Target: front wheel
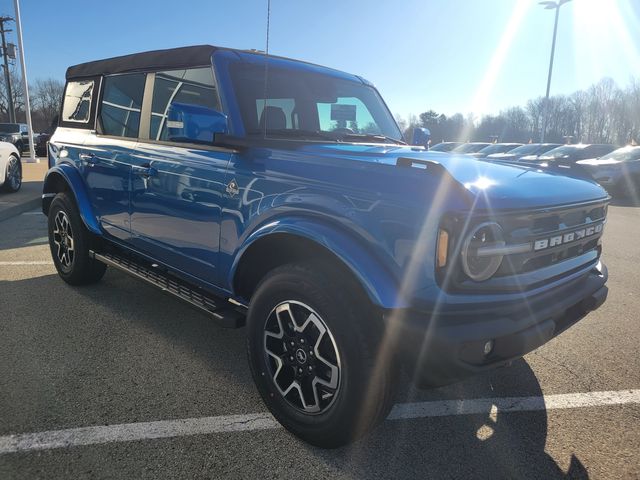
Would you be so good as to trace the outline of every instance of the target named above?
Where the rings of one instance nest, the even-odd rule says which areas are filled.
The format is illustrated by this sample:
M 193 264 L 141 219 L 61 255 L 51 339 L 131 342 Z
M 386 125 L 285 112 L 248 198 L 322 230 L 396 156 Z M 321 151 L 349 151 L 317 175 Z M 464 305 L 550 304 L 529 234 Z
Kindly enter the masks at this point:
M 83 285 L 97 282 L 104 276 L 106 265 L 90 257 L 89 251 L 92 238 L 83 223 L 74 201 L 67 193 L 63 192 L 56 195 L 50 206 L 48 216 L 48 229 L 50 249 L 55 266 L 61 278 L 66 282 L 72 285 Z
M 20 159 L 16 156 L 12 154 L 9 158 L 7 166 L 6 171 L 4 182 L 2 186 L 4 191 L 11 193 L 17 192 L 20 188 L 22 184 L 22 165 Z
M 319 265 L 309 264 L 294 264 L 277 268 L 262 281 L 253 297 L 248 314 L 248 355 L 253 376 L 259 391 L 269 410 L 283 426 L 302 439 L 312 444 L 327 448 L 339 447 L 360 437 L 384 419 L 390 408 L 390 367 L 387 362 L 379 362 L 378 351 L 381 329 L 368 304 L 349 286 L 335 280 L 341 277 Z

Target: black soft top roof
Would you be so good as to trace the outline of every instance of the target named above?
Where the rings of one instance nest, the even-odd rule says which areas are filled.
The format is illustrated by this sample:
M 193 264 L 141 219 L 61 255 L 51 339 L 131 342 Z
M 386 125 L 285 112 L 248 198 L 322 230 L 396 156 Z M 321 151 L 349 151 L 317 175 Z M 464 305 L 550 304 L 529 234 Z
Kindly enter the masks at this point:
M 216 47 L 209 45 L 199 45 L 138 53 L 117 57 L 89 62 L 69 67 L 66 73 L 66 80 L 70 79 L 128 72 L 130 71 L 174 69 L 208 65 L 211 61 L 211 57 Z

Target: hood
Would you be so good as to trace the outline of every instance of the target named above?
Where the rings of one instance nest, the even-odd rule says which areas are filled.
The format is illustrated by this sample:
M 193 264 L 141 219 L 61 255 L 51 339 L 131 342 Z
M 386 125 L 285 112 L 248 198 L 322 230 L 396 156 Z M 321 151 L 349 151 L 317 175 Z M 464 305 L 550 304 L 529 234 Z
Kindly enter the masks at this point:
M 534 165 L 503 164 L 477 159 L 467 156 L 441 152 L 429 152 L 421 148 L 406 146 L 347 144 L 306 144 L 296 153 L 338 161 L 346 159 L 373 165 L 395 166 L 413 181 L 420 181 L 421 175 L 449 175 L 466 192 L 471 196 L 471 200 L 483 204 L 485 208 L 503 208 L 507 209 L 544 207 L 600 200 L 608 197 L 607 192 L 591 179 L 569 177 L 564 173 L 556 173 L 542 169 Z M 398 158 L 408 158 L 416 161 L 413 166 L 397 166 Z M 388 181 L 395 181 L 390 174 Z M 430 164 L 437 168 L 429 168 Z

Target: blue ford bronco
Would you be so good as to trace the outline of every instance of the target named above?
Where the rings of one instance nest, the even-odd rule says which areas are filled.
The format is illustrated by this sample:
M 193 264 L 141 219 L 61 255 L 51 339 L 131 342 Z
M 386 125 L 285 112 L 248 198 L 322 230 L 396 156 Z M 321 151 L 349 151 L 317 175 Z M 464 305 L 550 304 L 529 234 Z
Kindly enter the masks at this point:
M 259 392 L 275 418 L 300 438 L 319 446 L 336 448 L 362 435 L 387 416 L 392 403 L 394 386 L 403 368 L 419 385 L 438 387 L 511 362 L 553 338 L 605 302 L 607 272 L 599 257 L 609 197 L 596 183 L 555 167 L 499 164 L 425 150 L 422 146 L 408 145 L 378 91 L 364 78 L 312 64 L 258 53 L 203 45 L 134 54 L 69 67 L 59 125 L 49 144 L 50 169 L 44 184 L 43 199 L 53 260 L 61 279 L 74 286 L 100 281 L 107 266 L 124 271 L 191 304 L 223 327 L 246 327 L 248 359 Z

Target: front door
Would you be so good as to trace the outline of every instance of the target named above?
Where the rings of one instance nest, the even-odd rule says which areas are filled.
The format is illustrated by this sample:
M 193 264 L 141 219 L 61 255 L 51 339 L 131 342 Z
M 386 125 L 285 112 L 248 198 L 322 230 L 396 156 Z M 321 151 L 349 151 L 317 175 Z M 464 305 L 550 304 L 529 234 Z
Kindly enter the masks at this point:
M 134 157 L 134 165 L 132 171 L 131 220 L 132 245 L 138 250 L 163 263 L 214 285 L 218 284 L 218 277 L 216 268 L 219 249 L 220 223 L 226 173 L 231 154 L 221 151 L 180 147 L 140 142 Z

